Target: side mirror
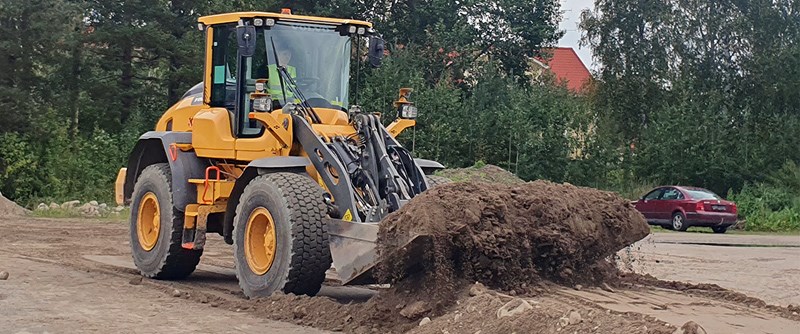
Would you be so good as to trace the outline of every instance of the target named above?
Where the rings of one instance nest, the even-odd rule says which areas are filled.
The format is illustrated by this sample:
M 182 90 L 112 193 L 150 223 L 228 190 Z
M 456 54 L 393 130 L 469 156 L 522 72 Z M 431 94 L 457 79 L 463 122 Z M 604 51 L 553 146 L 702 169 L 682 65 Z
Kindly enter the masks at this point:
M 377 68 L 381 66 L 382 61 L 384 54 L 385 47 L 385 43 L 383 39 L 374 35 L 369 38 L 369 60 L 370 64 L 373 68 Z
M 245 57 L 250 57 L 254 55 L 256 47 L 256 30 L 254 26 L 238 26 L 236 29 L 238 48 L 239 55 Z

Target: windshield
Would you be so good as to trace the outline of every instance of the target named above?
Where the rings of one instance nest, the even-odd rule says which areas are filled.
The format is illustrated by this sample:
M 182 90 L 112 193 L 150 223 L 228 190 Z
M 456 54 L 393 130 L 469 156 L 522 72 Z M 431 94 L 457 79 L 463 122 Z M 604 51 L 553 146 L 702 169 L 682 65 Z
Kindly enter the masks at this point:
M 289 76 L 312 107 L 319 107 L 346 110 L 348 99 L 351 43 L 349 36 L 341 36 L 335 27 L 302 23 L 293 23 L 279 22 L 264 33 L 267 63 L 265 76 L 268 80 L 268 87 L 274 101 L 281 107 L 287 102 L 300 102 L 298 97 L 289 89 L 290 81 L 285 78 L 281 86 L 281 79 L 276 67 L 276 53 L 279 66 L 285 67 Z
M 716 199 L 716 200 L 720 199 L 717 195 L 709 191 L 703 190 L 693 190 L 689 189 L 687 191 L 692 198 L 697 200 Z

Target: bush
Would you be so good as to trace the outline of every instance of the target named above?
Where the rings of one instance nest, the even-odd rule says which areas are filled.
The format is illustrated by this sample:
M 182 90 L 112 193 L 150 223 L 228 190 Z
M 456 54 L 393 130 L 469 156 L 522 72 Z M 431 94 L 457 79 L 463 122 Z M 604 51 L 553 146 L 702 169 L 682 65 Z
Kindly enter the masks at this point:
M 794 163 L 787 163 L 784 167 L 772 174 L 767 183 L 746 184 L 740 192 L 736 194 L 729 192 L 729 198 L 737 203 L 739 210 L 739 215 L 746 220 L 745 229 L 751 231 L 759 231 L 772 232 L 800 230 L 800 188 L 797 181 L 798 174 L 797 167 Z
M 756 212 L 748 216 L 745 226 L 745 230 L 752 231 L 777 232 L 794 231 L 800 230 L 800 208 L 796 207 L 792 207 L 790 208 L 786 208 L 779 211 L 769 211 L 765 210 Z
M 746 184 L 741 191 L 737 194 L 729 192 L 728 198 L 737 203 L 740 216 L 747 217 L 763 212 L 772 211 L 779 211 L 792 206 L 795 196 L 783 188 L 777 187 L 762 183 L 757 184 Z

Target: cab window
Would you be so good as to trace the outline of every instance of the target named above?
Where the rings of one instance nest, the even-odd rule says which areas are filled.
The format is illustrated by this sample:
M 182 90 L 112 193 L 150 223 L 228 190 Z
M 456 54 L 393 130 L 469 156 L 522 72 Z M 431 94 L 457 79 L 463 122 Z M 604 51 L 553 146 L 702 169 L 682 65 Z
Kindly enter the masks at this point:
M 211 77 L 206 79 L 211 81 L 211 101 L 210 105 L 214 107 L 224 107 L 231 111 L 235 109 L 236 89 L 236 77 L 238 45 L 236 40 L 235 25 L 219 25 L 213 27 L 212 56 L 212 62 Z

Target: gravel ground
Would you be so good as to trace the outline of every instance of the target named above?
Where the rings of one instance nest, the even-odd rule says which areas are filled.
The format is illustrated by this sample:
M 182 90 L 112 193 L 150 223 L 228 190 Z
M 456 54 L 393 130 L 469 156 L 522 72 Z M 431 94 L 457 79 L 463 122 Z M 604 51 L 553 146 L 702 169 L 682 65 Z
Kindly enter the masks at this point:
M 767 303 L 785 306 L 791 305 L 800 305 L 800 236 L 754 235 L 718 235 L 706 233 L 655 233 L 631 247 L 631 255 L 639 261 L 634 263 L 635 272 L 651 274 L 659 279 L 692 283 L 710 283 L 762 299 Z
M 206 332 L 255 332 L 266 329 L 276 333 L 318 333 L 322 330 L 296 325 L 303 322 L 279 312 L 264 312 L 271 309 L 269 303 L 246 300 L 241 294 L 231 270 L 230 248 L 212 236 L 200 267 L 187 281 L 173 282 L 142 280 L 131 266 L 126 223 L 84 219 L 40 219 L 25 217 L 2 217 L 0 221 L 0 271 L 9 271 L 8 280 L 0 280 L 0 333 L 109 332 L 134 333 L 157 332 L 185 333 Z M 710 333 L 798 333 L 800 318 L 792 309 L 766 307 L 760 302 L 730 298 L 730 293 L 721 294 L 701 289 L 680 290 L 651 286 L 644 283 L 614 287 L 613 292 L 586 286 L 578 290 L 561 286 L 545 286 L 541 295 L 526 297 L 536 308 L 517 317 L 531 317 L 555 324 L 563 314 L 571 314 L 573 309 L 583 317 L 583 322 L 574 328 L 546 327 L 563 332 L 591 332 L 594 327 L 604 328 L 617 322 L 631 325 L 665 322 L 676 328 L 691 320 L 700 324 Z M 633 248 L 630 253 L 637 260 L 632 265 L 661 279 L 714 283 L 777 304 L 797 304 L 800 248 L 794 247 L 796 237 L 780 237 L 778 241 L 784 247 L 739 247 L 684 244 L 679 242 L 696 242 L 695 238 L 714 241 L 715 235 L 698 236 L 687 233 L 655 234 Z M 371 295 L 368 289 L 338 287 L 332 282 L 322 293 L 340 302 L 362 302 Z M 462 305 L 463 324 L 482 324 L 470 316 L 470 306 L 495 307 L 480 295 Z M 428 329 L 451 328 L 450 333 L 475 333 L 469 327 L 462 330 L 448 317 L 435 318 Z M 763 244 L 771 237 L 751 236 L 733 236 L 735 243 Z M 630 327 L 626 332 L 647 332 L 643 327 Z M 493 310 L 475 316 L 495 316 Z M 503 318 L 509 324 L 523 318 Z M 728 245 L 730 236 L 723 236 Z M 177 288 L 179 297 L 172 296 Z M 423 328 L 422 333 L 434 333 Z

